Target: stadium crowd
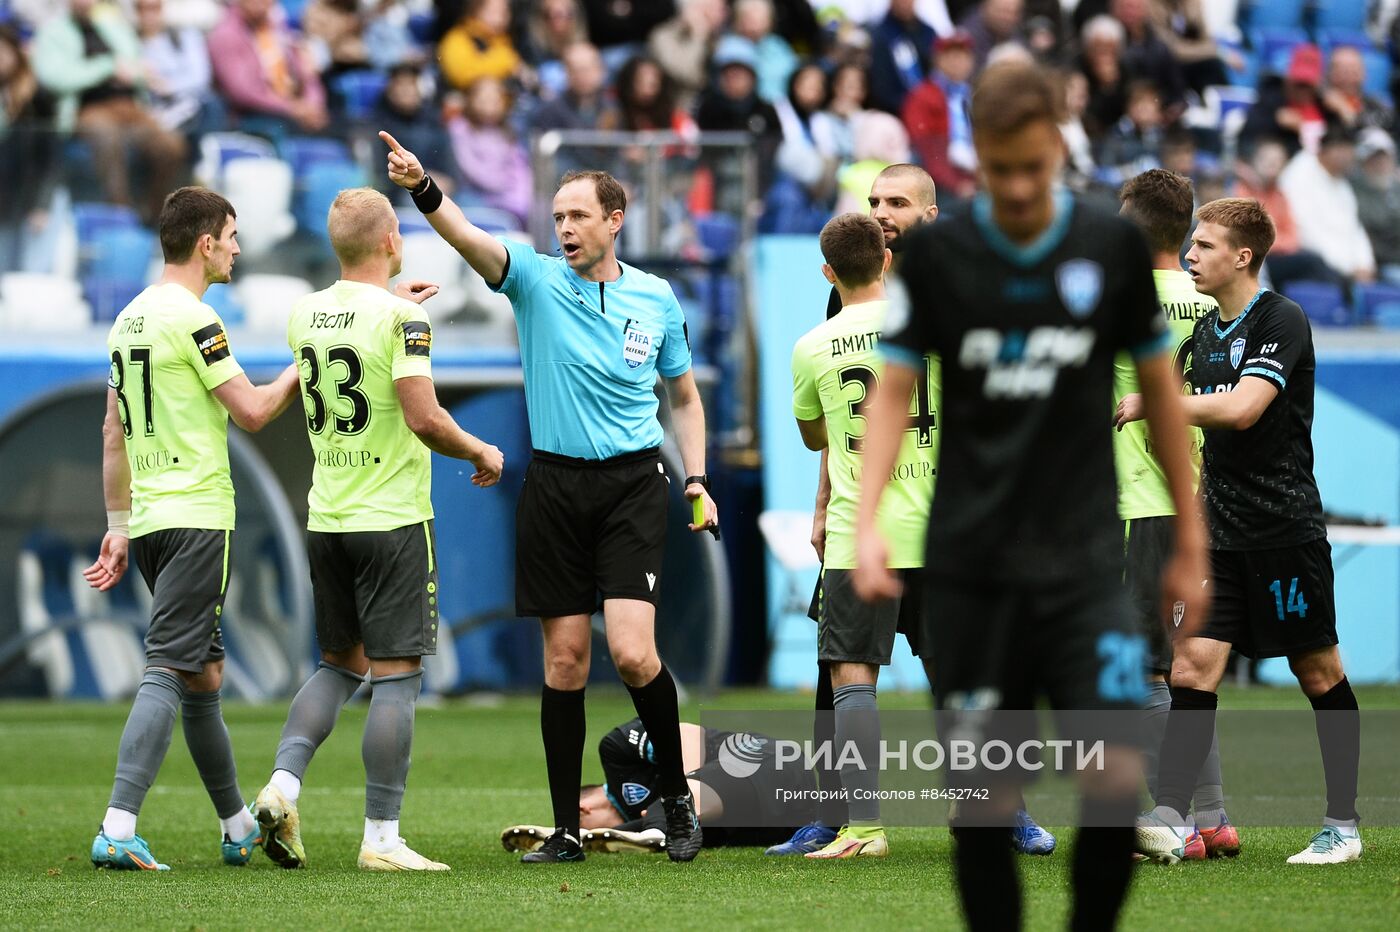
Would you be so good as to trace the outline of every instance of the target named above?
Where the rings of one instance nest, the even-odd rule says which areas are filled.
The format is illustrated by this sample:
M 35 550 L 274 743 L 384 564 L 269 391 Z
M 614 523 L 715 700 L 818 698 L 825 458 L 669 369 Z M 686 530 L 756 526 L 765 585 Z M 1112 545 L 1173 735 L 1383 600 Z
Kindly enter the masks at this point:
M 57 187 L 70 188 L 73 200 L 128 204 L 149 225 L 164 193 L 189 178 L 207 133 L 232 129 L 267 138 L 281 155 L 307 135 L 351 139 L 373 127 L 392 131 L 464 204 L 491 208 L 523 230 L 533 204 L 530 138 L 552 129 L 672 130 L 684 136 L 711 129 L 752 133 L 760 167 L 761 232 L 816 233 L 833 213 L 863 204 L 872 178 L 888 163 L 915 160 L 934 176 L 945 209 L 978 188 L 969 117 L 971 84 L 988 61 L 1027 56 L 1055 67 L 1063 84 L 1070 185 L 1110 195 L 1125 179 L 1157 165 L 1190 175 L 1203 201 L 1236 192 L 1265 202 L 1281 231 L 1269 270 L 1276 288 L 1301 280 L 1353 301 L 1353 285 L 1400 281 L 1400 199 L 1390 72 L 1400 25 L 1396 0 L 1276 0 L 834 0 L 0 0 L 0 149 L 16 180 L 0 194 L 0 268 L 46 271 L 33 253 Z M 720 207 L 702 171 L 683 204 L 695 216 Z M 642 156 L 623 147 L 605 165 L 627 181 Z

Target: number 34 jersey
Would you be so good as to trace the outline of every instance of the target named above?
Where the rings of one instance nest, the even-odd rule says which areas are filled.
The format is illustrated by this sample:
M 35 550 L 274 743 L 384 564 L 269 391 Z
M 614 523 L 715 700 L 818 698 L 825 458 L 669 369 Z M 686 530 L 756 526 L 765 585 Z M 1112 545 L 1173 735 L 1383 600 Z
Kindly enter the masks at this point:
M 405 423 L 394 382 L 412 376 L 430 377 L 431 328 L 423 308 L 376 286 L 343 280 L 300 300 L 291 312 L 287 339 L 299 370 L 306 422 L 315 461 L 309 504 L 308 530 L 320 532 L 388 531 L 431 518 L 431 453 Z
M 130 468 L 132 504 L 130 527 L 133 538 L 170 528 L 233 530 L 235 511 L 227 448 L 227 412 L 211 392 L 243 371 L 232 355 L 224 327 L 216 312 L 180 284 L 160 284 L 145 289 L 117 317 L 108 335 L 109 386 L 115 393 Z
M 803 421 L 825 419 L 828 442 L 828 471 L 832 493 L 828 509 L 825 566 L 834 569 L 855 568 L 855 528 L 866 425 L 865 408 L 884 369 L 877 347 L 889 302 L 881 300 L 849 306 L 799 339 L 792 356 L 794 416 Z M 891 568 L 912 568 L 924 565 L 926 527 L 935 479 L 938 449 L 937 410 L 940 374 L 936 358 L 927 355 L 909 402 L 910 422 L 876 517 L 889 547 L 889 560 Z

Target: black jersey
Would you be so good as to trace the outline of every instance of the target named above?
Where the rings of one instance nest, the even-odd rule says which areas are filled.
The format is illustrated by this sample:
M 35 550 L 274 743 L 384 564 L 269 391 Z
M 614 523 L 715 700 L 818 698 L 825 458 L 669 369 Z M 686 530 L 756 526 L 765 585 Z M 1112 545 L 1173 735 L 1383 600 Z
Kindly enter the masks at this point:
M 605 780 L 605 790 L 614 807 L 628 820 L 640 818 L 643 811 L 659 798 L 660 768 L 655 764 L 653 748 L 641 719 L 635 718 L 609 731 L 599 742 L 599 753 Z M 704 754 L 706 762 L 716 759 L 721 745 L 732 732 L 706 728 Z
M 1314 411 L 1315 357 L 1310 325 L 1300 306 L 1273 291 L 1261 290 L 1237 318 L 1223 325 L 1216 310 L 1199 320 L 1194 328 L 1191 380 L 1198 395 L 1233 390 L 1244 377 L 1263 378 L 1280 390 L 1253 426 L 1243 431 L 1206 429 L 1201 486 L 1214 549 L 1255 550 L 1282 548 L 1319 539 L 1326 535 L 1320 495 L 1314 476 L 1311 431 Z
M 1050 582 L 1077 576 L 1115 574 L 1122 568 L 1122 529 L 1118 520 L 1110 420 L 1114 355 L 1125 348 L 1138 358 L 1168 350 L 1166 324 L 1157 302 L 1148 247 L 1132 223 L 1061 193 L 1051 227 L 1026 248 L 1012 243 L 994 224 L 986 195 L 975 199 L 970 209 L 911 233 L 900 269 L 903 289 L 895 288 L 880 348 L 893 362 L 921 366 L 923 353 L 936 352 L 943 364 L 939 477 L 929 522 L 927 568 L 933 574 L 992 580 Z

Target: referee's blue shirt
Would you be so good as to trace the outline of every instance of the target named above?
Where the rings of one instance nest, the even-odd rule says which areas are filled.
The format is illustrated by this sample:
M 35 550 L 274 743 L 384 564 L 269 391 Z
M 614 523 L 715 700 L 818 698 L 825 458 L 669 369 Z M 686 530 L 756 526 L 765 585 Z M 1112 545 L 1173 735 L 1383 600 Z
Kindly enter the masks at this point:
M 577 275 L 562 257 L 543 256 L 528 245 L 502 238 L 509 257 L 506 275 L 495 289 L 510 298 L 516 318 L 533 448 L 578 459 L 599 460 L 661 446 L 664 434 L 656 415 L 659 403 L 654 387 L 657 372 L 670 379 L 688 372 L 692 361 L 683 312 L 668 282 L 620 262 L 621 276 L 614 282 L 589 282 Z

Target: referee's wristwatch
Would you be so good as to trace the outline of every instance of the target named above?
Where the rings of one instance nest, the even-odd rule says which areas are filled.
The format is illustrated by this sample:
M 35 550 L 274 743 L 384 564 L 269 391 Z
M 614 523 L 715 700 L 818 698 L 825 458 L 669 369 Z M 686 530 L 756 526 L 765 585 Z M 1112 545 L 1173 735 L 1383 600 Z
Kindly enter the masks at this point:
M 700 475 L 691 475 L 686 477 L 685 482 L 685 488 L 692 484 L 698 484 L 702 486 L 707 493 L 711 491 L 710 477 L 706 474 Z

